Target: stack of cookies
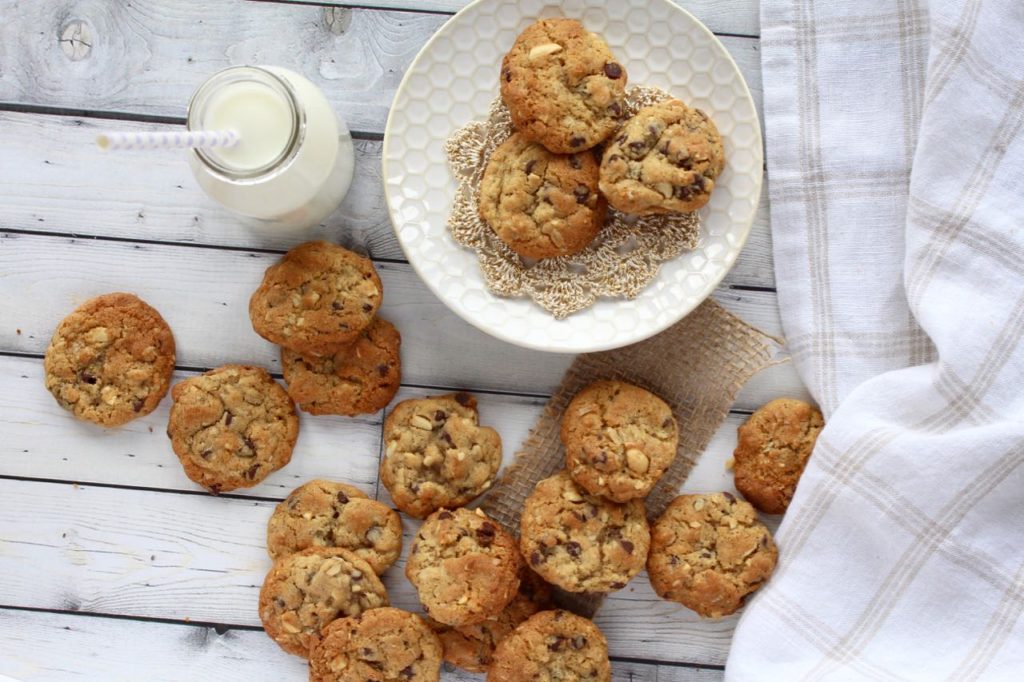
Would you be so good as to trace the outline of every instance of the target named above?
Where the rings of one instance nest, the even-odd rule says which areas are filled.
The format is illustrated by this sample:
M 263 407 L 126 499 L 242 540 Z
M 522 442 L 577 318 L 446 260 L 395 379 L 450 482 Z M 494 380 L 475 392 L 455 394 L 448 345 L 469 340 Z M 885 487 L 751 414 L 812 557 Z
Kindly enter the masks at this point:
M 586 30 L 579 21 L 564 18 L 538 20 L 521 33 L 503 60 L 500 73 L 500 91 L 516 131 L 493 152 L 483 174 L 479 190 L 479 215 L 512 250 L 526 258 L 539 259 L 573 255 L 586 248 L 601 231 L 608 205 L 621 212 L 638 216 L 693 211 L 706 204 L 725 163 L 722 142 L 715 124 L 702 112 L 672 98 L 631 114 L 626 92 L 627 72 L 601 37 Z

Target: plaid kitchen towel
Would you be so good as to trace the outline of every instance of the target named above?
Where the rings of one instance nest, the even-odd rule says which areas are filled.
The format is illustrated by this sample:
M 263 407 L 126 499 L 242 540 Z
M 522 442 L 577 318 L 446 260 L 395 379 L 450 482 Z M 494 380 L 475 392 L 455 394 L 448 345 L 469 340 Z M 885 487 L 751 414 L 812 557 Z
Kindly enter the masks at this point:
M 769 185 L 779 303 L 789 345 L 801 376 L 825 411 L 828 422 L 777 536 L 781 558 L 774 577 L 751 601 L 739 623 L 726 673 L 727 680 L 1024 680 L 1024 210 L 1024 0 L 762 0 L 762 48 Z

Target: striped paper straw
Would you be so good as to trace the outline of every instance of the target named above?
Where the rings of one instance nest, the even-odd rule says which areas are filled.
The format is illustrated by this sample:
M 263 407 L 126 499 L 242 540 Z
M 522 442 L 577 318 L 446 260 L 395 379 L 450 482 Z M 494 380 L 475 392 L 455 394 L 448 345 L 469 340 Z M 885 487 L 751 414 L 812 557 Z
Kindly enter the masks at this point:
M 232 130 L 209 131 L 151 132 L 105 132 L 97 135 L 96 142 L 99 148 L 104 151 L 123 149 L 166 149 L 231 147 L 238 143 L 239 137 L 236 131 Z

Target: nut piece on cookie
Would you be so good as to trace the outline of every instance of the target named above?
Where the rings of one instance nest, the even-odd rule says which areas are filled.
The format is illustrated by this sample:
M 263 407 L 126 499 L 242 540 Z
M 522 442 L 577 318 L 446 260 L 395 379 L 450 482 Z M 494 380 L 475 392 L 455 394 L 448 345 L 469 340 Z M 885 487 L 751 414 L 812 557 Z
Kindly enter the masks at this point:
M 175 344 L 170 328 L 158 312 L 133 294 L 111 293 L 88 300 L 63 319 L 55 331 L 45 354 L 44 365 L 45 385 L 60 405 L 79 418 L 107 427 L 116 427 L 152 412 L 167 393 L 175 364 Z
M 667 101 L 643 108 L 625 123 L 605 149 L 600 168 L 600 189 L 612 207 L 629 214 L 644 215 L 694 211 L 707 203 L 724 165 L 724 154 L 721 137 L 715 125 L 706 114 L 677 100 Z
M 577 483 L 591 493 L 619 502 L 645 497 L 675 459 L 678 441 L 678 428 L 669 406 L 657 396 L 639 387 L 620 381 L 598 381 L 589 385 L 576 394 L 564 412 L 561 424 L 561 439 L 566 449 L 567 469 Z
M 265 369 L 239 365 L 226 365 L 178 383 L 172 389 L 172 402 L 167 433 L 187 476 L 214 493 L 254 486 L 289 462 L 298 436 L 299 422 L 292 401 L 284 390 Z
M 316 415 L 334 414 L 348 416 L 372 413 L 384 408 L 396 394 L 400 384 L 400 334 L 392 324 L 376 317 L 353 343 L 332 354 L 321 357 L 300 354 L 285 348 L 281 349 L 281 361 L 288 393 L 304 411 Z
M 822 412 L 802 400 L 782 398 L 774 400 L 756 410 L 738 430 L 738 443 L 734 453 L 735 486 L 754 507 L 767 514 L 781 514 L 786 511 L 824 423 Z
M 553 154 L 540 145 L 529 141 L 519 133 L 514 133 L 491 154 L 482 178 L 479 203 L 479 215 L 509 247 L 521 256 L 538 259 L 558 257 L 578 253 L 591 242 L 603 225 L 607 205 L 598 190 L 598 163 L 590 152 L 568 155 Z
M 443 507 L 457 507 L 467 504 L 491 486 L 500 467 L 502 455 L 500 436 L 492 428 L 479 426 L 475 398 L 464 393 L 401 401 L 389 414 L 384 425 L 385 456 L 381 466 L 381 481 L 390 493 L 396 506 L 411 516 L 422 518 Z
M 372 609 L 389 605 L 388 598 L 383 585 L 367 563 L 345 549 L 312 547 L 297 553 L 289 555 L 276 562 L 266 577 L 259 596 L 259 614 L 267 634 L 287 652 L 307 658 L 311 649 L 321 641 L 323 628 L 336 619 L 351 616 L 357 616 Z
M 335 244 L 320 241 L 303 244 L 291 250 L 278 262 L 267 269 L 261 284 L 250 299 L 249 312 L 254 330 L 265 339 L 301 354 L 321 356 L 331 354 L 354 342 L 374 318 L 382 300 L 383 287 L 371 261 Z
M 313 648 L 310 658 L 310 682 L 355 682 L 378 681 L 439 682 L 442 649 L 437 637 L 419 616 L 396 608 L 384 607 L 371 610 L 361 615 L 335 620 L 325 628 L 322 640 Z
M 406 576 L 416 588 L 421 602 L 431 618 L 446 625 L 463 626 L 481 622 L 498 615 L 514 598 L 519 588 L 522 563 L 513 538 L 480 510 L 443 509 L 428 517 L 421 526 L 411 550 L 406 568 Z
M 592 621 L 563 610 L 553 610 L 537 613 L 520 625 L 497 646 L 487 678 L 488 682 L 524 682 L 538 680 L 552 680 L 610 682 L 612 678 L 607 642 L 603 634 Z
M 778 552 L 768 529 L 759 521 L 752 506 L 728 493 L 677 496 L 652 526 L 652 539 L 647 568 L 653 589 L 664 599 L 681 603 L 704 617 L 719 618 L 733 613 L 741 607 L 747 595 L 755 591 L 769 578 L 776 564 Z
M 398 559 L 402 544 L 402 523 L 397 512 L 380 502 L 370 499 L 359 489 L 346 484 L 324 480 L 312 480 L 294 490 L 285 500 L 278 504 L 268 523 L 267 534 L 267 548 L 271 558 L 277 559 L 310 547 L 338 547 L 349 550 L 368 563 L 375 573 L 380 575 Z
M 552 152 L 563 154 L 580 152 L 592 148 L 612 135 L 626 110 L 624 99 L 627 76 L 625 69 L 614 57 L 604 40 L 587 30 L 576 20 L 564 18 L 539 20 L 523 31 L 503 60 L 500 77 L 501 96 L 509 111 L 513 125 L 528 139 L 539 143 Z
M 525 502 L 521 518 L 520 549 L 529 566 L 547 581 L 570 592 L 604 593 L 622 589 L 644 567 L 650 541 L 650 534 L 643 500 L 635 500 L 622 504 L 589 494 L 574 482 L 566 470 L 540 482 Z

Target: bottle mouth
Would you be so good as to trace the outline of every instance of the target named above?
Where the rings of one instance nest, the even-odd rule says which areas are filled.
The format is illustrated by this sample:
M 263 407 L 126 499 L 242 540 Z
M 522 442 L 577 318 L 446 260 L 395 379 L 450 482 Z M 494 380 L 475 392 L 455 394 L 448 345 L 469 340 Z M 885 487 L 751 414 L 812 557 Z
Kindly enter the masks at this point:
M 286 80 L 267 69 L 255 66 L 237 66 L 224 69 L 214 74 L 199 87 L 190 99 L 187 114 L 187 129 L 192 130 L 208 129 L 204 122 L 211 102 L 218 92 L 236 83 L 255 83 L 267 88 L 282 99 L 290 114 L 290 128 L 287 140 L 278 154 L 265 163 L 255 166 L 240 167 L 231 164 L 219 156 L 216 149 L 195 148 L 191 151 L 210 171 L 232 181 L 261 179 L 282 169 L 295 157 L 305 132 L 305 114 L 295 95 L 293 88 Z

